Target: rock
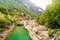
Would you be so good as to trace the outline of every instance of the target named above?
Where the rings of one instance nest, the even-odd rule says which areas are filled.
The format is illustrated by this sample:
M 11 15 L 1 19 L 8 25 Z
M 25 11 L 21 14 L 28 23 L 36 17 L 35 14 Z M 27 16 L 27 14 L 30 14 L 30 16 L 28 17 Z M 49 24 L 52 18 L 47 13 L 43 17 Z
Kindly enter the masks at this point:
M 10 27 L 10 29 L 7 29 L 0 34 L 0 40 L 3 40 L 7 37 L 8 33 L 12 31 L 14 27 L 14 25 L 13 23 Z
M 24 27 L 28 30 L 30 35 L 32 39 L 33 40 L 51 40 L 49 36 L 47 30 L 48 32 L 48 30 L 45 26 L 39 25 L 33 20 L 24 21 L 26 22 L 26 23 Z M 27 25 L 26 24 L 28 23 L 28 27 L 26 27 Z
M 21 26 L 25 25 L 23 24 L 17 23 L 19 24 L 16 25 Z
M 20 23 L 19 21 L 15 23 L 19 26 L 24 26 L 24 23 L 21 21 Z
M 5 40 L 2 38 L 0 38 L 0 40 Z
M 4 38 L 1 34 L 0 37 L 0 38 Z

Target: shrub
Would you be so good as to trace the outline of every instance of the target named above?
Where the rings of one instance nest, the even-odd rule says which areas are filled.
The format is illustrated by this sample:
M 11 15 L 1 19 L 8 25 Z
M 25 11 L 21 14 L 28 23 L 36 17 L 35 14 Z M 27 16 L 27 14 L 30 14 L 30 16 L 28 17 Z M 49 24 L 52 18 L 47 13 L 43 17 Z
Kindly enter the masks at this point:
M 14 19 L 8 14 L 9 15 L 5 15 L 6 19 L 12 23 L 13 23 Z
M 57 31 L 57 36 L 59 40 L 60 40 L 60 30 Z
M 5 13 L 3 14 L 8 14 L 8 10 L 5 6 L 1 5 L 0 6 L 0 12 Z
M 10 20 L 9 22 L 6 18 L 1 18 L 0 21 L 0 28 L 4 28 L 8 26 L 10 24 Z
M 11 23 L 11 19 L 10 18 L 12 17 L 9 17 L 0 12 L 0 30 L 10 25 Z
M 48 35 L 51 37 L 53 33 L 53 32 L 50 28 L 48 31 Z
M 4 14 L 0 12 L 0 18 L 2 18 L 6 16 Z

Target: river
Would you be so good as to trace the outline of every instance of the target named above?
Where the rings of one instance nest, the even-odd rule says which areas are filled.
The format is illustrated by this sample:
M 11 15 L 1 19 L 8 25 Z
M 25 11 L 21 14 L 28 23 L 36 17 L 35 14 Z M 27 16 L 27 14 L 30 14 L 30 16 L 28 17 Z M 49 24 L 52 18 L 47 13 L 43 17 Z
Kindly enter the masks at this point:
M 30 36 L 29 35 L 28 31 L 24 28 L 22 27 L 16 26 L 12 32 L 8 34 L 10 35 L 5 39 L 8 40 L 32 40 Z

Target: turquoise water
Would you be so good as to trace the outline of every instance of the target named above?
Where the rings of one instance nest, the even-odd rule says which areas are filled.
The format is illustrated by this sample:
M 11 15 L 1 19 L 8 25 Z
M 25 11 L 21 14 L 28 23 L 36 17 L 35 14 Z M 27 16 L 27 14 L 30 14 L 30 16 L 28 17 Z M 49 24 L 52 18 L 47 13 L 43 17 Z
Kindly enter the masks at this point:
M 30 36 L 29 35 L 27 30 L 22 27 L 16 27 L 9 35 L 6 40 L 31 40 Z

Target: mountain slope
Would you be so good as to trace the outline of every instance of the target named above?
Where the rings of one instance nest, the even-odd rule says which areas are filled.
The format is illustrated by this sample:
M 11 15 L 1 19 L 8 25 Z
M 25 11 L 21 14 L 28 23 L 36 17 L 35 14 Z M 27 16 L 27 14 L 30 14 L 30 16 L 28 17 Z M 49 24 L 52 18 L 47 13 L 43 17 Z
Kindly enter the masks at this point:
M 42 14 L 43 9 L 40 7 L 38 7 L 33 3 L 29 0 L 17 0 L 15 1 L 21 2 L 26 6 L 32 11 L 38 14 L 38 16 L 41 12 Z
M 8 11 L 13 11 L 14 10 L 19 12 L 20 13 L 21 12 L 25 14 L 31 15 L 32 16 L 36 16 L 36 13 L 32 11 L 20 1 L 12 0 L 0 0 L 0 4 L 4 5 L 5 6 L 10 10 Z

